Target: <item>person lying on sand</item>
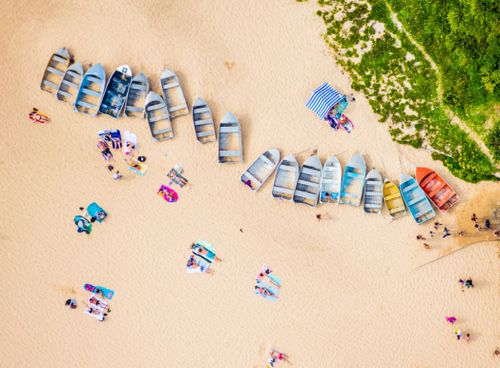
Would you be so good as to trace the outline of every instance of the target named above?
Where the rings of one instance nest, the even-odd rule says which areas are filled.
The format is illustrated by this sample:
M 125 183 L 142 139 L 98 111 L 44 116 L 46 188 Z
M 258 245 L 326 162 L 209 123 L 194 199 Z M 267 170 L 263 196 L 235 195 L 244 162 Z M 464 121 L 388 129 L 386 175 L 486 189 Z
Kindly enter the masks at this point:
M 255 288 L 255 289 L 258 293 L 260 295 L 264 297 L 266 297 L 266 296 L 278 298 L 278 295 L 277 295 L 272 292 L 267 288 L 256 285 Z
M 205 257 L 212 258 L 216 261 L 221 262 L 222 262 L 222 259 L 216 256 L 215 253 L 212 252 L 201 246 L 197 244 L 193 243 L 191 246 L 193 253 L 202 256 L 204 259 Z M 211 256 L 212 254 L 213 256 L 213 257 Z
M 195 260 L 194 255 L 191 255 L 188 260 L 187 265 L 187 269 L 190 269 L 195 270 L 199 269 L 201 273 L 205 272 L 209 274 L 213 274 L 214 272 L 214 270 L 213 270 L 208 267 L 201 265 L 198 264 Z
M 106 302 L 104 302 L 98 298 L 94 296 L 90 296 L 88 300 L 89 304 L 96 307 L 106 311 L 108 313 L 112 312 L 111 311 L 111 310 Z
M 104 141 L 100 140 L 102 141 L 98 141 L 97 146 L 97 147 L 100 151 L 103 157 L 106 161 L 108 161 L 113 158 L 113 156 L 109 148 L 108 144 Z

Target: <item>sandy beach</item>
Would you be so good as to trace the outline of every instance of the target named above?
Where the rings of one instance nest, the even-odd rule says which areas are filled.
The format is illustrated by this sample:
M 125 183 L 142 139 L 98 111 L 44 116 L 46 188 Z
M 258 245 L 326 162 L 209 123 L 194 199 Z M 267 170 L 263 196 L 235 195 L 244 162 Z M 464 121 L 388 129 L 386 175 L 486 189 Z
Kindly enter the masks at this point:
M 498 183 L 469 184 L 455 178 L 426 152 L 393 143 L 385 125 L 380 124 L 365 98 L 351 89 L 349 77 L 339 67 L 321 37 L 323 27 L 313 4 L 290 1 L 109 1 L 105 2 L 45 1 L 24 2 L 4 0 L 1 19 L 0 120 L 3 124 L 0 164 L 1 182 L 0 273 L 2 281 L 0 307 L 0 367 L 265 367 L 268 350 L 275 348 L 288 354 L 294 367 L 494 367 L 500 359 L 491 355 L 500 342 L 498 242 L 485 242 L 466 219 L 474 210 L 484 216 L 500 195 Z M 437 219 L 453 229 L 463 226 L 473 244 L 431 263 L 425 264 L 469 243 L 455 238 L 434 240 L 429 251 L 414 239 L 417 233 L 428 233 L 433 224 L 417 226 L 409 215 L 392 223 L 386 209 L 381 216 L 364 214 L 361 208 L 326 204 L 316 208 L 273 200 L 271 179 L 255 194 L 240 184 L 239 176 L 258 155 L 272 147 L 279 148 L 282 157 L 295 152 L 301 164 L 315 148 L 323 162 L 335 153 L 344 167 L 352 153 L 362 152 L 369 168 L 376 167 L 387 177 L 398 181 L 401 171 L 414 175 L 417 165 L 436 169 L 461 195 L 461 204 Z M 38 88 L 50 55 L 63 45 L 84 65 L 103 63 L 108 76 L 119 65 L 128 64 L 134 73 L 145 72 L 153 90 L 159 92 L 159 75 L 166 66 L 178 74 L 190 107 L 196 96 L 203 96 L 210 105 L 217 123 L 227 110 L 238 116 L 243 132 L 244 164 L 226 165 L 217 164 L 217 144 L 198 144 L 190 115 L 173 120 L 175 139 L 165 142 L 153 142 L 146 120 L 82 115 Z M 146 157 L 149 170 L 143 178 L 127 171 L 118 153 L 116 163 L 125 178 L 114 182 L 96 146 L 98 129 L 130 130 L 138 135 L 138 151 Z M 333 131 L 304 106 L 312 91 L 326 81 L 357 100 L 346 111 L 356 126 L 352 134 Z M 88 296 L 82 285 L 88 282 L 115 289 L 110 318 L 102 324 L 84 314 L 82 307 L 68 311 L 63 302 L 71 297 L 83 302 Z M 185 273 L 190 244 L 200 239 L 212 242 L 223 261 L 214 267 L 215 275 Z M 256 296 L 252 290 L 261 265 L 268 264 L 283 281 L 280 299 L 273 303 Z M 78 208 L 96 200 L 110 215 L 102 224 L 95 224 L 91 236 L 77 233 L 72 220 Z M 179 162 L 192 185 L 178 190 L 179 202 L 169 205 L 155 194 L 159 186 L 167 183 L 166 173 Z M 457 341 L 444 315 L 456 315 L 458 327 L 472 334 L 471 342 Z M 47 125 L 32 124 L 26 116 L 35 106 L 52 118 Z M 457 279 L 471 276 L 476 288 L 461 292 Z M 317 213 L 329 218 L 317 221 Z

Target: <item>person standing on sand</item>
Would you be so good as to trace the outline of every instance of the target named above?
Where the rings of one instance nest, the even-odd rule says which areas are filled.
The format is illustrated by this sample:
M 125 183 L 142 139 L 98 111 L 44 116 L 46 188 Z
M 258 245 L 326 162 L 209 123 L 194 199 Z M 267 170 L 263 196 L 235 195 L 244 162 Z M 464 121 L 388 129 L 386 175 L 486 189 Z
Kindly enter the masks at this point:
M 471 217 L 471 221 L 476 223 L 478 219 L 477 215 L 474 213 L 473 213 Z
M 435 233 L 434 231 L 430 230 L 429 233 L 431 238 L 434 237 Z
M 468 288 L 472 288 L 474 287 L 473 282 L 471 278 L 467 278 L 469 279 L 466 279 L 464 285 L 466 285 L 464 286 Z
M 455 324 L 456 320 L 457 320 L 456 317 L 453 316 L 449 317 L 445 316 L 445 318 L 447 321 L 448 322 L 451 324 Z
M 439 226 L 442 225 L 442 224 L 436 221 L 435 223 L 434 221 L 434 229 L 437 230 L 438 230 Z
M 447 237 L 451 236 L 451 233 L 448 228 L 444 227 L 444 233 L 442 237 L 443 239 Z
M 462 338 L 463 334 L 461 330 L 457 328 L 456 327 L 454 334 L 455 332 L 455 334 L 457 338 L 457 340 L 460 340 Z

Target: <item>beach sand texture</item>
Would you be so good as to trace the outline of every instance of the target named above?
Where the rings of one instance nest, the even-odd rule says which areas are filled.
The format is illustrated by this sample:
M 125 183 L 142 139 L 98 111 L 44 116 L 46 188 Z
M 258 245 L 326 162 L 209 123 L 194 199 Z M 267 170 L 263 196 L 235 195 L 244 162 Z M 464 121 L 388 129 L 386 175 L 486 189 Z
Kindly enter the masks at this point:
M 322 161 L 337 153 L 343 166 L 354 152 L 364 153 L 368 169 L 375 166 L 386 176 L 398 181 L 401 168 L 412 175 L 416 166 L 434 167 L 461 194 L 463 203 L 483 192 L 495 196 L 499 187 L 489 183 L 474 185 L 462 183 L 425 152 L 395 145 L 361 94 L 346 112 L 356 126 L 353 134 L 337 133 L 318 121 L 304 105 L 312 90 L 326 80 L 344 93 L 351 93 L 349 79 L 337 65 L 323 41 L 321 20 L 314 15 L 314 4 L 299 4 L 292 1 L 108 1 L 102 2 L 50 1 L 23 2 L 6 0 L 0 17 L 1 79 L 0 120 L 2 124 L 0 162 L 2 193 L 0 200 L 0 293 L 0 367 L 264 367 L 268 350 L 274 348 L 289 354 L 294 367 L 492 367 L 495 363 L 492 353 L 499 341 L 498 260 L 494 243 L 480 243 L 418 269 L 455 240 L 447 239 L 425 251 L 414 235 L 428 231 L 431 225 L 417 226 L 409 216 L 391 223 L 385 208 L 382 216 L 365 215 L 360 207 L 325 205 L 316 209 L 273 200 L 271 193 L 273 177 L 255 194 L 239 182 L 240 173 L 261 153 L 270 147 L 279 147 L 282 155 L 317 148 Z M 100 116 L 95 119 L 73 112 L 71 108 L 38 88 L 49 56 L 62 45 L 68 47 L 78 62 L 104 64 L 108 76 L 117 66 L 127 63 L 135 74 L 142 70 L 148 75 L 153 90 L 159 92 L 159 76 L 164 66 L 177 72 L 190 106 L 198 94 L 208 100 L 217 123 L 226 111 L 233 111 L 242 125 L 245 163 L 233 165 L 217 164 L 217 144 L 197 144 L 190 115 L 173 120 L 175 139 L 165 142 L 153 143 L 146 120 Z M 124 178 L 115 183 L 96 147 L 98 129 L 132 130 L 138 135 L 139 152 L 147 157 L 148 173 L 142 178 L 125 169 L 120 154 L 114 154 Z M 102 324 L 82 313 L 83 284 L 87 282 L 110 287 L 116 291 L 109 320 Z M 185 274 L 189 245 L 200 238 L 212 242 L 223 262 L 215 266 L 216 275 Z M 284 283 L 276 304 L 253 295 L 255 278 L 262 264 L 269 264 Z M 110 215 L 102 224 L 94 223 L 92 235 L 77 234 L 72 220 L 79 208 L 96 200 Z M 166 173 L 178 162 L 192 185 L 178 190 L 180 200 L 169 205 L 155 194 L 159 186 L 167 183 Z M 456 315 L 460 328 L 473 334 L 470 344 L 455 341 L 452 327 L 446 325 L 444 315 Z M 35 106 L 52 118 L 47 126 L 32 124 L 26 116 Z M 471 275 L 477 287 L 460 293 L 457 279 Z M 81 304 L 76 311 L 67 310 L 63 304 L 71 296 Z M 454 223 L 454 208 L 440 222 Z M 332 217 L 318 223 L 317 213 Z M 297 156 L 302 163 L 308 153 Z

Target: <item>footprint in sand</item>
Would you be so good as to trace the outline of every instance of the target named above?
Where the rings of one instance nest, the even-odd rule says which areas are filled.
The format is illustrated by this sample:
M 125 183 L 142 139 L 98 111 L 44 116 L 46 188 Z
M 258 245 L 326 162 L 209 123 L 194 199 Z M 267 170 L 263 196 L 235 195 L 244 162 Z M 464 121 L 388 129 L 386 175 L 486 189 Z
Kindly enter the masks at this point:
M 224 63 L 225 67 L 229 70 L 233 70 L 231 69 L 235 66 L 235 62 L 225 61 Z

